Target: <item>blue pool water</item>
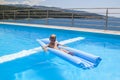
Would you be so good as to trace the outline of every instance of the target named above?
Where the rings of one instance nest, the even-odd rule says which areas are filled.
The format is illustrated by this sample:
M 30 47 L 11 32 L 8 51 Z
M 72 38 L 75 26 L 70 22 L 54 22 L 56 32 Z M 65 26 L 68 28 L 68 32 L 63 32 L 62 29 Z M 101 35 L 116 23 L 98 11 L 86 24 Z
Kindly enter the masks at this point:
M 101 63 L 95 68 L 87 70 L 84 70 L 73 65 L 50 53 L 38 52 L 34 54 L 27 56 L 26 56 L 9 61 L 1 63 L 0 64 L 0 80 L 120 80 L 120 73 L 119 75 L 120 69 L 119 70 L 120 62 L 119 64 L 120 58 L 120 36 L 116 35 L 112 35 L 100 34 L 96 33 L 82 32 L 66 30 L 49 29 L 43 28 L 35 28 L 31 27 L 10 25 L 0 24 L 0 58 L 3 56 L 11 55 L 22 51 L 32 49 L 40 46 L 36 40 L 38 38 L 44 38 L 48 37 L 53 33 L 57 35 L 57 40 L 59 41 L 68 39 L 76 37 L 85 37 L 85 39 L 83 40 L 72 43 L 66 45 L 89 53 L 100 56 L 102 59 Z

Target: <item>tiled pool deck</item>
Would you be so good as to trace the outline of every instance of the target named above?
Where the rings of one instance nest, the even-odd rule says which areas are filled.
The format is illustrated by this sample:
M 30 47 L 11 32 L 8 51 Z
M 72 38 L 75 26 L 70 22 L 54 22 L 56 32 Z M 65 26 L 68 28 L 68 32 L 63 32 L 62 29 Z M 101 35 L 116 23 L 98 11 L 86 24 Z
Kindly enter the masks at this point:
M 111 34 L 116 35 L 120 35 L 120 31 L 114 31 L 108 30 L 104 30 L 92 29 L 84 28 L 70 27 L 66 26 L 68 27 L 64 26 L 59 26 L 47 25 L 33 24 L 17 23 L 9 22 L 0 22 L 0 24 L 6 24 L 19 25 L 23 26 L 22 25 L 24 26 L 35 27 L 49 28 L 60 29 L 69 30 L 80 31 L 89 32 L 98 33 Z

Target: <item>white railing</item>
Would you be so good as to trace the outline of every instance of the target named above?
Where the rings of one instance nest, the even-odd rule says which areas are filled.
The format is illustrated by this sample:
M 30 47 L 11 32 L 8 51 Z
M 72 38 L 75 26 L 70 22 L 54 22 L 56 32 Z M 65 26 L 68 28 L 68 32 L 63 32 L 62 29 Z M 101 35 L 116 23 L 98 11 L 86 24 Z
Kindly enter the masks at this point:
M 92 28 L 108 30 L 118 30 L 119 32 L 120 28 L 120 8 L 71 8 L 69 9 L 64 9 L 58 10 L 56 9 L 52 10 L 53 9 L 49 10 L 34 9 L 18 10 L 1 10 L 0 13 L 0 21 L 7 21 L 18 22 L 33 23 L 38 24 L 55 25 L 60 25 L 75 27 Z

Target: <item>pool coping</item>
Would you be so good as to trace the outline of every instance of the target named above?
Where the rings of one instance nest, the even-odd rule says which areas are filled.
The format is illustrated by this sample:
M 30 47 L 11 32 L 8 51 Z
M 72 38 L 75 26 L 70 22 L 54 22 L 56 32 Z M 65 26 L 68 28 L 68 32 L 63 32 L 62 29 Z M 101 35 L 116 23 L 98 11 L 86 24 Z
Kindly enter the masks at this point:
M 91 29 L 85 28 L 71 27 L 65 26 L 61 26 L 47 25 L 35 24 L 21 23 L 7 22 L 0 22 L 0 24 L 5 24 L 16 25 L 25 26 L 34 27 L 47 28 L 59 29 L 66 30 L 79 31 L 87 32 L 96 33 L 109 34 L 116 35 L 120 35 L 120 31 L 117 31 L 105 30 Z

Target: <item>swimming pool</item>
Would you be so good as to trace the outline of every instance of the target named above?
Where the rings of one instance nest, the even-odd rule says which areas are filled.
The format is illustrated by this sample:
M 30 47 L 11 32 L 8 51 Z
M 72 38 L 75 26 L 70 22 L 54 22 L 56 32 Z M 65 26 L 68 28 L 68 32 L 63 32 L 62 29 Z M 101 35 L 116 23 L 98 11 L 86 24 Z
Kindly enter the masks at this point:
M 119 80 L 120 78 L 120 73 L 119 75 L 120 69 L 119 70 L 120 62 L 119 64 L 120 58 L 120 36 L 118 35 L 98 34 L 99 33 L 82 32 L 78 31 L 64 30 L 52 29 L 32 27 L 21 26 L 4 24 L 0 24 L 0 58 L 3 56 L 14 54 L 18 52 L 20 52 L 24 50 L 29 50 L 34 48 L 39 47 L 39 43 L 35 40 L 38 38 L 45 38 L 49 36 L 53 33 L 57 35 L 58 42 L 59 41 L 64 40 L 76 37 L 85 37 L 85 39 L 80 41 L 75 42 L 67 45 L 68 46 L 93 54 L 100 56 L 102 59 L 101 63 L 95 68 L 87 70 L 84 70 L 75 66 L 71 64 L 52 54 L 41 52 L 37 52 L 37 53 L 19 58 L 6 62 L 1 63 L 0 66 L 0 80 L 51 80 L 78 80 Z

